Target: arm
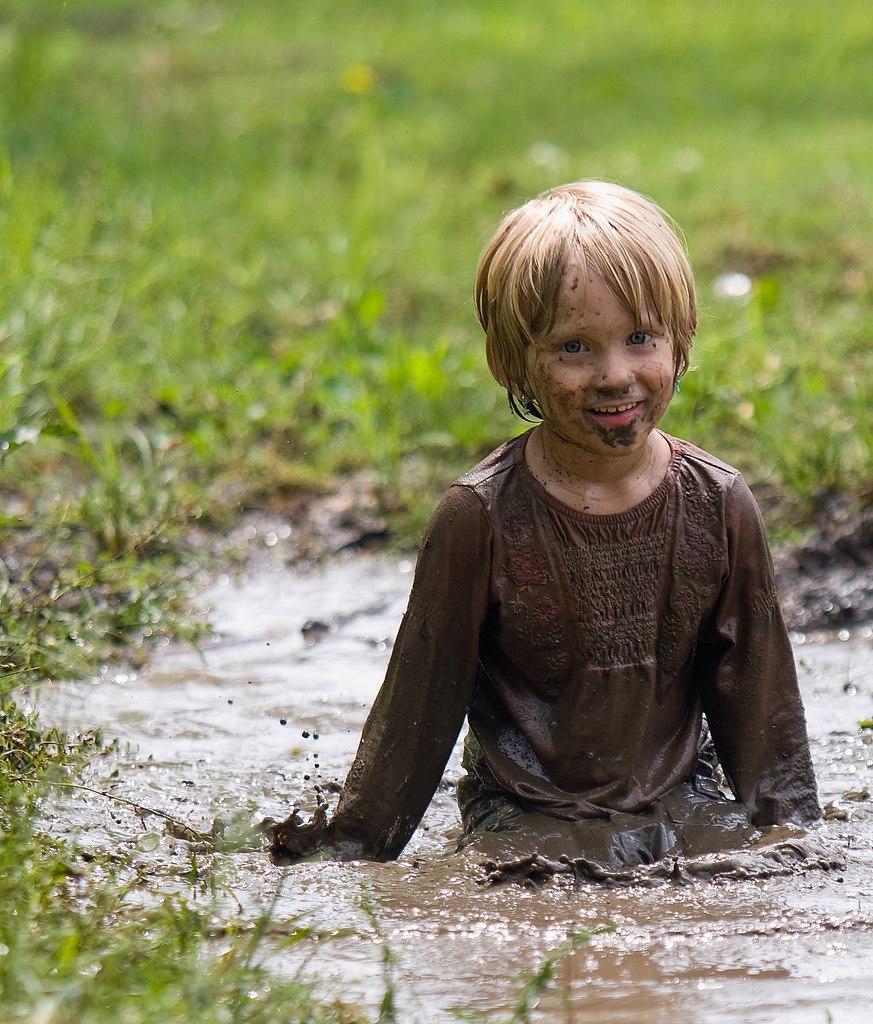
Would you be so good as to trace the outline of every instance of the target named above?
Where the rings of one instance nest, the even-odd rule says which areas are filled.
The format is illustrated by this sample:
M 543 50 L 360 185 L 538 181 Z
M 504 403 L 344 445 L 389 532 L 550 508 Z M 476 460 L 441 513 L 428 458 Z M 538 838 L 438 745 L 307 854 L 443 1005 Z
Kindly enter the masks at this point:
M 728 569 L 716 607 L 702 629 L 695 662 L 705 712 L 721 764 L 737 798 L 749 807 L 754 824 L 767 825 L 789 821 L 807 823 L 821 817 L 792 651 L 777 599 L 770 554 L 758 506 L 744 481 L 738 477 L 726 499 Z
M 478 497 L 468 488 L 455 486 L 447 492 L 433 515 L 420 550 L 411 596 L 395 643 L 383 685 L 368 716 L 357 753 L 346 780 L 334 816 L 326 825 L 324 812 L 311 829 L 291 820 L 274 828 L 273 858 L 282 859 L 283 850 L 299 856 L 329 846 L 336 858 L 394 859 L 401 852 L 421 819 L 437 787 L 461 727 L 475 686 L 480 631 L 488 608 L 491 549 L 490 525 Z

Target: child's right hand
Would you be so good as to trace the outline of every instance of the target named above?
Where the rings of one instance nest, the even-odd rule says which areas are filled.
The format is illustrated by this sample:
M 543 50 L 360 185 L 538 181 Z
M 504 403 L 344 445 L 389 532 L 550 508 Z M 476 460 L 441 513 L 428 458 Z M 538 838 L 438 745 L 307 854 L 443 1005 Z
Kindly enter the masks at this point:
M 273 864 L 284 865 L 299 862 L 303 860 L 314 861 L 333 859 L 335 854 L 332 844 L 328 842 L 327 802 L 320 799 L 310 821 L 306 822 L 300 817 L 299 808 L 294 808 L 288 818 L 279 823 L 267 818 L 261 826 L 271 840 L 269 851 Z

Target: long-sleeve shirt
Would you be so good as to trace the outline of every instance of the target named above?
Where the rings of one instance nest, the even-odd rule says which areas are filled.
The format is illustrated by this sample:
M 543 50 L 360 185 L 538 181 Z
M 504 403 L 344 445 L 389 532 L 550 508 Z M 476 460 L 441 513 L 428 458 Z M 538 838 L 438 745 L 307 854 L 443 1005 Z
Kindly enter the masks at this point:
M 572 821 L 643 810 L 690 777 L 696 765 L 704 712 L 723 768 L 735 797 L 747 806 L 755 825 L 814 820 L 820 814 L 792 652 L 776 596 L 770 555 L 758 507 L 739 472 L 685 441 L 669 437 L 672 457 L 664 480 L 642 503 L 615 515 L 592 515 L 570 508 L 548 492 L 526 467 L 523 435 L 501 446 L 448 490 L 436 510 L 423 540 L 411 595 L 385 678 L 364 729 L 360 745 L 328 829 L 333 842 L 366 858 L 396 858 L 426 812 L 466 715 L 488 769 L 501 788 L 532 810 Z

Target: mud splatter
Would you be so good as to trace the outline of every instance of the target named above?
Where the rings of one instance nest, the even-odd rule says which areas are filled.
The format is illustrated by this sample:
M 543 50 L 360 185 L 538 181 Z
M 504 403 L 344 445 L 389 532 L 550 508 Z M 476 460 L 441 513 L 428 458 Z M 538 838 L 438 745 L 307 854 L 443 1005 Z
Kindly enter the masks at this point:
M 588 859 L 562 857 L 555 861 L 537 854 L 501 863 L 485 862 L 483 884 L 497 885 L 508 882 L 516 882 L 536 888 L 558 875 L 570 875 L 577 890 L 588 884 L 602 885 L 609 888 L 652 887 L 671 884 L 680 886 L 719 880 L 747 881 L 774 878 L 812 870 L 835 871 L 846 869 L 845 857 L 810 840 L 795 840 L 779 843 L 761 850 L 748 850 L 689 858 L 673 857 L 656 863 L 618 869 L 609 868 Z

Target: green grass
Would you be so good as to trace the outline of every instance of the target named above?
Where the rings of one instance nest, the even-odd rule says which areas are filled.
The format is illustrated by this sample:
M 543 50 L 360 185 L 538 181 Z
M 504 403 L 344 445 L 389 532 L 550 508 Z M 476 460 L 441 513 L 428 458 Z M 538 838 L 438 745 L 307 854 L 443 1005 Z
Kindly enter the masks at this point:
M 557 182 L 588 176 L 615 179 L 653 196 L 683 224 L 698 274 L 702 313 L 692 364 L 664 425 L 740 467 L 762 498 L 777 536 L 802 528 L 822 492 L 838 491 L 868 502 L 873 494 L 871 299 L 873 139 L 868 129 L 873 27 L 864 2 L 763 4 L 750 0 L 638 2 L 351 0 L 231 2 L 227 0 L 0 0 L 0 670 L 4 694 L 20 682 L 89 672 L 98 661 L 142 651 L 150 638 L 197 631 L 188 609 L 192 525 L 223 530 L 248 506 L 275 507 L 359 470 L 371 471 L 390 502 L 397 541 L 412 544 L 443 487 L 519 426 L 486 369 L 469 293 L 477 254 L 505 210 Z M 14 876 L 22 888 L 45 893 L 64 881 L 30 826 L 3 842 L 35 874 Z M 745 272 L 754 283 L 746 303 L 719 299 L 712 284 L 724 272 Z M 85 912 L 45 935 L 98 933 Z M 196 1004 L 196 953 L 184 949 L 186 997 Z M 49 937 L 33 961 L 39 973 L 58 952 Z M 163 911 L 166 920 L 188 913 L 177 905 Z M 163 1019 L 188 1019 L 174 1006 Z
M 96 3 L 0 3 L 2 111 L 3 370 L 0 415 L 7 431 L 38 431 L 57 422 L 59 393 L 87 432 L 133 455 L 133 473 L 160 473 L 142 502 L 155 515 L 154 491 L 218 515 L 227 498 L 267 500 L 358 467 L 374 467 L 406 511 L 398 527 L 408 540 L 418 529 L 441 488 L 474 458 L 515 429 L 486 370 L 468 296 L 477 252 L 503 210 L 554 182 L 584 175 L 615 177 L 654 196 L 684 223 L 699 273 L 704 314 L 691 378 L 667 425 L 741 464 L 753 481 L 766 479 L 805 513 L 818 488 L 855 489 L 870 477 L 868 300 L 871 244 L 858 225 L 871 206 L 870 143 L 863 102 L 873 65 L 865 5 L 847 2 L 833 15 L 812 2 L 762 9 L 751 2 L 662 5 L 655 20 L 639 3 L 427 4 L 400 1 L 367 4 Z M 712 298 L 711 280 L 727 269 L 753 273 L 759 291 L 751 309 L 735 309 Z M 58 457 L 57 445 L 36 444 L 6 460 L 14 480 Z M 67 451 L 88 488 L 94 476 L 80 450 Z
M 268 917 L 252 930 L 244 926 L 216 931 L 214 908 L 203 901 L 155 894 L 144 910 L 139 904 L 146 884 L 131 870 L 129 855 L 83 854 L 74 844 L 55 841 L 38 829 L 40 806 L 69 779 L 84 756 L 100 753 L 99 737 L 66 737 L 54 730 L 42 730 L 33 713 L 25 713 L 5 700 L 0 703 L 0 902 L 0 1006 L 4 1022 L 41 1020 L 55 1024 L 288 1024 L 356 1024 L 364 1019 L 359 1012 L 336 1001 L 314 999 L 311 987 L 300 979 L 277 979 L 262 967 L 259 940 Z M 306 940 L 312 930 L 302 927 L 291 930 L 283 944 Z

